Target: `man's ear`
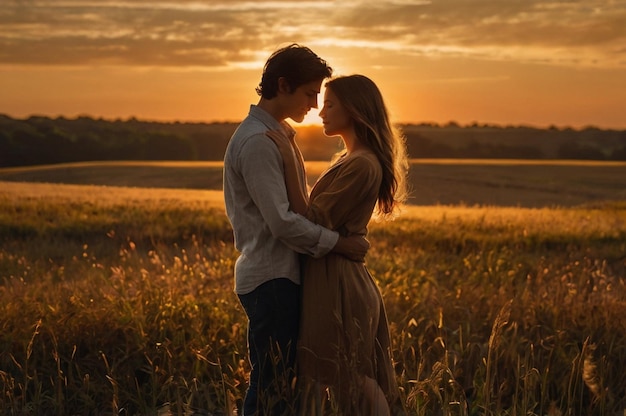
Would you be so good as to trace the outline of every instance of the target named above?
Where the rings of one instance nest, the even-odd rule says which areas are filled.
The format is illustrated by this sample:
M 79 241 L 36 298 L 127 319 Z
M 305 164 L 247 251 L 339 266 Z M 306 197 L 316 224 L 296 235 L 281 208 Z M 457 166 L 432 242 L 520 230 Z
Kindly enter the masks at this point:
M 278 80 L 278 91 L 281 93 L 287 94 L 291 94 L 292 90 L 288 82 L 285 77 L 279 77 Z

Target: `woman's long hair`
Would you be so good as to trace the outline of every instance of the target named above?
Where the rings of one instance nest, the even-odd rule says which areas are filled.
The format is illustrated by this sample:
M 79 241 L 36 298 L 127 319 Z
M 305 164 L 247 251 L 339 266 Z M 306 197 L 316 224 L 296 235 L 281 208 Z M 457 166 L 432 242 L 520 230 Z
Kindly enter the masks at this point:
M 408 170 L 408 163 L 404 137 L 397 128 L 391 124 L 387 108 L 384 102 L 381 92 L 373 81 L 362 75 L 352 75 L 334 78 L 326 83 L 326 87 L 332 91 L 353 119 L 355 131 L 357 138 L 375 153 L 382 167 L 383 173 L 382 181 L 378 194 L 378 200 L 377 213 L 385 217 L 390 216 L 399 205 L 405 201 L 407 197 L 406 178 Z

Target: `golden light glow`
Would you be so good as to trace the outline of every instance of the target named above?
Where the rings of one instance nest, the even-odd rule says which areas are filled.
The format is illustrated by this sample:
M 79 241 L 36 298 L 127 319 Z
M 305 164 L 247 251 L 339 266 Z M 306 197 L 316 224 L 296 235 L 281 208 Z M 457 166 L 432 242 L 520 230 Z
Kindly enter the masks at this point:
M 542 126 L 555 126 L 626 128 L 623 110 L 626 106 L 626 33 L 621 22 L 626 21 L 626 3 L 607 0 L 594 0 L 592 14 L 585 2 L 516 2 L 503 9 L 498 0 L 487 0 L 477 5 L 466 0 L 428 1 L 424 0 L 384 1 L 307 1 L 179 0 L 65 0 L 56 2 L 31 2 L 26 9 L 20 2 L 10 2 L 0 9 L 0 45 L 0 113 L 22 118 L 33 114 L 56 116 L 90 115 L 96 117 L 196 121 L 239 121 L 246 115 L 248 105 L 258 100 L 254 90 L 259 81 L 265 59 L 278 47 L 294 42 L 309 46 L 332 66 L 336 75 L 359 73 L 369 76 L 379 85 L 397 122 L 528 124 Z M 319 124 L 318 109 L 312 109 L 302 124 Z
M 300 124 L 305 125 L 320 125 L 322 124 L 322 120 L 319 116 L 319 109 L 311 109 L 311 110 L 305 117 L 302 123 Z

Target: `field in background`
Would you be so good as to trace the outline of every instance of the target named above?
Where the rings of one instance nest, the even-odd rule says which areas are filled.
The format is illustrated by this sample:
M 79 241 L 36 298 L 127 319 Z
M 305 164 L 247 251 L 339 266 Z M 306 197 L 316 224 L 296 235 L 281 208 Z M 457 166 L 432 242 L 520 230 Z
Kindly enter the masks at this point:
M 133 204 L 145 202 L 147 205 L 159 203 L 173 203 L 188 206 L 199 205 L 203 207 L 218 208 L 223 208 L 223 194 L 221 190 L 205 190 L 158 188 L 142 188 L 118 186 L 88 185 L 70 185 L 54 183 L 20 182 L 0 182 L 0 196 L 9 200 L 30 199 L 40 201 L 43 205 L 47 201 L 54 203 L 71 202 L 75 204 L 84 203 L 90 204 L 96 201 L 100 205 L 109 206 L 124 203 Z
M 626 200 L 626 162 L 568 161 L 489 160 L 441 159 L 414 159 L 411 165 L 410 179 L 412 190 L 412 197 L 409 202 L 414 205 L 486 205 L 531 207 L 554 206 L 571 206 L 602 201 L 615 201 Z M 129 187 L 208 190 L 222 190 L 222 162 L 83 162 L 79 163 L 0 169 L 0 181 L 39 182 Z M 309 181 L 312 185 L 321 172 L 328 166 L 328 162 L 308 162 Z
M 133 188 L 1 182 L 0 195 L 0 412 L 7 414 L 195 414 L 228 415 L 242 402 L 247 375 L 245 317 L 232 290 L 235 254 L 230 228 L 224 214 L 220 191 Z M 570 208 L 520 208 L 448 206 L 408 206 L 394 223 L 371 223 L 369 237 L 373 244 L 367 265 L 379 283 L 387 306 L 398 379 L 410 415 L 615 415 L 626 409 L 626 329 L 623 318 L 626 313 L 626 203 L 617 201 Z

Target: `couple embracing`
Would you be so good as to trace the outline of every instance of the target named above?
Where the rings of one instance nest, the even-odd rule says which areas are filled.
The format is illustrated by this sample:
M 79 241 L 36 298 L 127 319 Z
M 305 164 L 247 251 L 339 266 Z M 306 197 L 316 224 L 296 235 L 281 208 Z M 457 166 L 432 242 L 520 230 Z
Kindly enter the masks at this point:
M 372 214 L 390 216 L 405 197 L 406 155 L 403 140 L 392 126 L 380 91 L 370 79 L 361 75 L 337 77 L 327 81 L 321 116 L 326 136 L 341 136 L 345 148 L 317 181 L 309 195 L 303 158 L 294 138 L 295 132 L 285 119 L 301 122 L 311 108 L 316 108 L 322 83 L 333 74 L 327 63 L 306 47 L 294 44 L 274 52 L 265 65 L 257 92 L 261 97 L 230 139 L 224 159 L 224 191 L 226 211 L 233 228 L 235 245 L 240 254 L 235 266 L 235 291 L 248 317 L 248 344 L 251 369 L 249 385 L 243 405 L 243 416 L 317 414 L 368 415 L 390 415 L 402 408 L 392 362 L 388 322 L 381 294 L 363 261 L 370 245 L 365 236 Z

